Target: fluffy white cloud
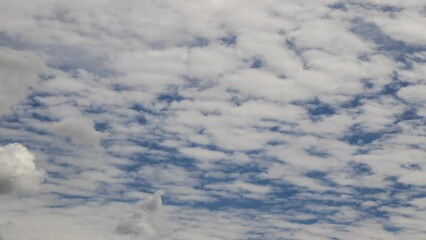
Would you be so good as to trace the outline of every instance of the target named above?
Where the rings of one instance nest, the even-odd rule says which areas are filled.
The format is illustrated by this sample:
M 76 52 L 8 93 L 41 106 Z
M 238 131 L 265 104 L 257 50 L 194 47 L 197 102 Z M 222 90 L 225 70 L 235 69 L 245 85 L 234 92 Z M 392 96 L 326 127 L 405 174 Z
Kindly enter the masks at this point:
M 165 225 L 162 209 L 162 202 L 161 195 L 164 193 L 161 191 L 156 191 L 153 195 L 146 198 L 138 205 L 134 213 L 131 217 L 120 222 L 115 229 L 116 233 L 123 235 L 128 235 L 138 237 L 145 239 L 156 239 L 161 236 L 161 230 L 164 229 Z
M 426 89 L 426 85 L 424 84 L 417 84 L 419 85 L 414 85 L 402 88 L 398 93 L 398 96 L 410 102 L 415 103 L 419 103 L 421 104 L 426 102 L 426 94 L 425 96 Z
M 83 117 L 71 117 L 62 120 L 58 122 L 53 123 L 52 128 L 55 133 L 62 136 L 70 137 L 72 142 L 78 145 L 98 145 L 100 140 L 104 135 L 104 134 L 97 131 L 94 127 L 94 122 L 90 119 Z
M 42 183 L 45 178 L 45 174 L 43 170 L 36 168 L 34 154 L 28 150 L 25 146 L 16 143 L 3 146 L 0 147 L 0 193 L 15 192 L 19 194 L 25 194 L 37 192 L 41 187 Z

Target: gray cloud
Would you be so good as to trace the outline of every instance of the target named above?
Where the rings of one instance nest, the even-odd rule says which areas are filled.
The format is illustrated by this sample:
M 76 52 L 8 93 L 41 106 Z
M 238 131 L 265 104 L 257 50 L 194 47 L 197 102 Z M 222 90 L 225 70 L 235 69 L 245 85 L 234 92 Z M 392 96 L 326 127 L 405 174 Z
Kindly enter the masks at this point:
M 101 133 L 95 130 L 93 121 L 87 118 L 83 117 L 71 117 L 52 124 L 52 130 L 58 135 L 70 137 L 72 142 L 79 145 L 90 145 L 94 146 L 98 145 L 100 140 L 104 134 Z
M 139 204 L 133 215 L 131 217 L 120 222 L 115 229 L 116 233 L 123 235 L 139 236 L 145 239 L 153 239 L 161 236 L 161 228 L 164 228 L 165 222 L 161 217 L 162 213 L 162 204 L 161 195 L 164 193 L 161 191 L 156 191 L 153 195 L 146 198 L 141 202 Z
M 47 70 L 42 59 L 33 53 L 24 51 L 18 51 L 2 47 L 0 47 L 0 77 L 2 85 L 0 89 L 0 115 L 10 113 L 11 108 L 21 101 L 24 100 L 28 93 L 30 87 L 34 87 L 40 75 Z

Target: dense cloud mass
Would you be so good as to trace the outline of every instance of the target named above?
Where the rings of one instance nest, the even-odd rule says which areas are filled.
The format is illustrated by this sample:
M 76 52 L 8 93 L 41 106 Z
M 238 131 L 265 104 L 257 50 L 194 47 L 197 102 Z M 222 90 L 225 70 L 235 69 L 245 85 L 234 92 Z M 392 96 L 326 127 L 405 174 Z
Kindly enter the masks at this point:
M 20 194 L 33 193 L 39 190 L 46 174 L 41 170 L 36 168 L 34 154 L 28 150 L 25 146 L 16 143 L 3 146 L 0 147 L 0 194 L 11 192 L 22 193 Z
M 126 0 L 122 1 L 102 0 L 82 1 L 39 0 L 35 1 L 0 1 L 0 143 L 6 146 L 0 147 L 0 231 L 7 240 L 118 240 L 139 239 L 203 240 L 272 239 L 346 239 L 424 239 L 426 220 L 426 19 L 424 0 L 303 0 L 204 0 Z M 43 182 L 40 195 L 27 194 L 39 190 Z M 135 210 L 138 199 L 144 199 Z

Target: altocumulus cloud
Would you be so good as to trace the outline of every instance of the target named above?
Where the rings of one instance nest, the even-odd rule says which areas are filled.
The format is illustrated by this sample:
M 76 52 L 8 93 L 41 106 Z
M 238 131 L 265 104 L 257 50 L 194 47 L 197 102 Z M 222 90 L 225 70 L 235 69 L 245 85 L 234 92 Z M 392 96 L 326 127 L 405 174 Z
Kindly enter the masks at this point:
M 0 143 L 22 143 L 3 146 L 1 152 L 0 231 L 6 240 L 76 240 L 169 239 L 173 240 L 306 239 L 424 239 L 426 220 L 426 97 L 426 34 L 425 1 L 333 0 L 204 0 L 137 0 L 115 1 L 106 0 L 76 1 L 41 0 L 23 2 L 19 1 L 0 1 Z M 35 166 L 42 166 L 49 176 L 40 194 L 25 197 L 5 193 L 30 193 L 40 188 L 45 174 Z M 148 197 L 157 188 L 169 193 L 161 199 L 160 192 Z M 169 229 L 162 229 L 169 221 L 174 224 Z
M 45 174 L 43 170 L 36 168 L 35 161 L 35 157 L 33 153 L 29 151 L 26 147 L 20 144 L 15 143 L 0 147 L 0 194 L 11 192 L 14 192 L 20 194 L 36 193 L 41 187 L 42 183 L 45 178 Z
M 82 117 L 71 117 L 73 118 L 68 118 L 55 123 L 52 126 L 52 130 L 57 134 L 61 136 L 70 137 L 72 143 L 79 145 L 97 145 L 103 135 L 102 133 L 98 132 L 94 129 L 94 124 L 92 120 Z

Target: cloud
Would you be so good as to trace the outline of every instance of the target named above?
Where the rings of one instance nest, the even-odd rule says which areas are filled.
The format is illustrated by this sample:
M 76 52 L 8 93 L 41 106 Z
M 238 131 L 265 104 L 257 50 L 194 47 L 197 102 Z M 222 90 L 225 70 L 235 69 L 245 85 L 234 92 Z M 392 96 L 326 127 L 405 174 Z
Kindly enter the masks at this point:
M 425 94 L 426 89 L 426 85 L 422 84 L 418 84 L 410 86 L 400 89 L 398 93 L 398 96 L 404 99 L 413 103 L 419 103 L 421 104 L 426 102 L 426 98 L 424 92 Z
M 129 235 L 135 237 L 143 237 L 143 239 L 155 239 L 161 235 L 161 229 L 164 228 L 165 223 L 162 214 L 162 202 L 161 195 L 164 193 L 161 191 L 156 191 L 153 195 L 146 198 L 138 205 L 134 213 L 131 217 L 120 222 L 116 227 L 115 232 L 121 235 Z
M 33 153 L 29 151 L 26 147 L 20 144 L 15 143 L 0 147 L 0 194 L 11 192 L 14 192 L 20 194 L 25 194 L 37 192 L 40 188 L 45 178 L 45 174 L 43 170 L 36 168 L 35 161 L 35 157 Z
M 0 89 L 0 115 L 10 113 L 11 108 L 21 101 L 24 100 L 29 91 L 29 88 L 35 86 L 40 74 L 44 72 L 46 68 L 42 59 L 33 53 L 25 51 L 19 51 L 6 48 L 0 46 L 0 77 L 2 85 Z
M 0 231 L 9 239 L 57 239 L 59 235 L 67 239 L 98 239 L 161 238 L 164 222 L 161 214 L 165 209 L 173 211 L 174 234 L 166 239 L 330 239 L 373 238 L 388 239 L 422 238 L 426 220 L 409 209 L 412 199 L 424 195 L 425 163 L 424 84 L 426 54 L 424 26 L 424 1 L 380 0 L 343 1 L 329 0 L 263 0 L 220 0 L 132 1 L 116 2 L 100 0 L 59 2 L 51 0 L 38 0 L 25 5 L 3 1 L 0 8 L 0 114 L 14 113 L 1 117 L 0 142 L 23 142 L 37 154 L 37 158 L 50 175 L 42 197 L 0 203 Z M 163 189 L 170 193 L 169 204 L 163 208 L 158 193 L 142 201 L 132 216 L 119 223 L 114 235 L 112 229 L 121 213 L 133 208 L 132 202 L 151 189 Z M 3 192 L 17 188 L 10 177 L 3 177 L 0 186 Z M 50 74 L 38 78 L 45 62 Z M 15 227 L 4 227 L 9 218 Z M 410 218 L 417 223 L 410 226 Z
M 94 146 L 98 145 L 100 141 L 104 134 L 99 132 L 95 130 L 94 126 L 94 122 L 90 119 L 83 117 L 70 117 L 54 123 L 52 124 L 52 128 L 55 133 L 61 136 L 71 137 L 71 142 L 78 145 L 90 145 Z

